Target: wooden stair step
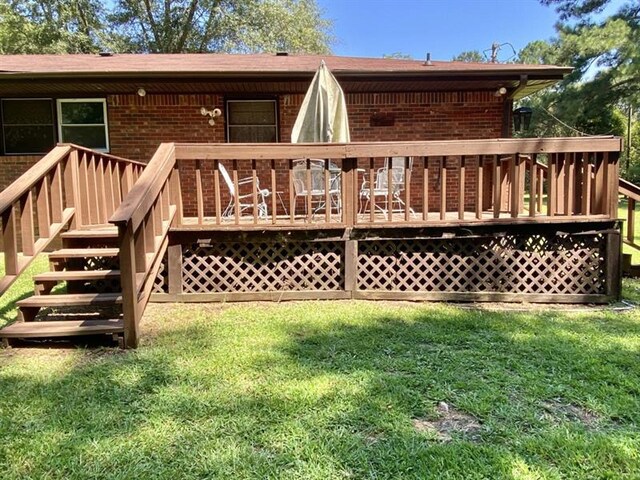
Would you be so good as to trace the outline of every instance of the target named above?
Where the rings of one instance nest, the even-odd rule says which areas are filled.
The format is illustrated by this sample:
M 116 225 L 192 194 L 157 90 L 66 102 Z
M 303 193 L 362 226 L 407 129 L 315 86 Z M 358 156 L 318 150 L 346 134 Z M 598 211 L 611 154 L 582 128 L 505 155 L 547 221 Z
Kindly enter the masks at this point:
M 118 231 L 116 227 L 111 228 L 106 228 L 79 230 L 70 230 L 61 234 L 62 238 L 82 239 L 83 238 L 91 239 L 98 238 L 118 238 Z
M 53 321 L 27 322 L 17 322 L 0 329 L 0 338 L 36 338 L 57 337 L 122 333 L 124 330 L 123 319 L 93 319 L 91 320 L 75 320 Z
M 73 270 L 64 271 L 53 271 L 35 275 L 33 278 L 34 282 L 48 282 L 71 281 L 92 281 L 118 279 L 120 276 L 120 270 L 89 270 L 85 271 Z
M 49 259 L 80 258 L 103 257 L 117 257 L 119 253 L 119 248 L 64 248 L 59 250 L 49 253 Z
M 107 305 L 122 304 L 122 293 L 89 293 L 87 294 L 72 294 L 44 295 L 34 296 L 15 302 L 21 308 L 37 308 L 54 307 L 77 306 Z

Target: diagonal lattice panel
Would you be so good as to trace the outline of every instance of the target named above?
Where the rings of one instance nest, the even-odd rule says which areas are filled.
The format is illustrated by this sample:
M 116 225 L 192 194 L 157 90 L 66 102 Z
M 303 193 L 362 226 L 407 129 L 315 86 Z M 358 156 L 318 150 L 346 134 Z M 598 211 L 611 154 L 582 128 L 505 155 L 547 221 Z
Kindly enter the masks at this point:
M 182 276 L 184 293 L 227 292 L 261 292 L 291 290 L 295 291 L 316 290 L 340 290 L 344 288 L 344 244 L 337 242 L 245 242 L 215 243 L 211 245 L 190 244 L 183 248 Z
M 417 240 L 408 239 L 375 241 L 360 241 L 358 246 L 357 281 L 357 290 L 415 291 L 438 292 L 478 292 L 564 294 L 605 294 L 605 239 L 602 234 L 553 236 L 535 235 L 508 235 L 500 237 Z

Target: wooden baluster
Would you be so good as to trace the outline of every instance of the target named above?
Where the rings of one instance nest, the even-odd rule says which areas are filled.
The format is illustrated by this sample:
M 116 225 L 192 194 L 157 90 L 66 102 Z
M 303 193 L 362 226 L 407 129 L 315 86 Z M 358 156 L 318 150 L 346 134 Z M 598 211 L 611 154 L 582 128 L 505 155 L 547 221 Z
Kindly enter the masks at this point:
M 113 163 L 108 159 L 103 159 L 104 179 L 105 184 L 104 187 L 106 199 L 106 218 L 108 222 L 108 220 L 114 212 L 116 207 L 114 197 L 115 197 L 113 187 L 113 174 L 112 167 Z
M 114 197 L 114 206 L 113 211 L 115 212 L 118 208 L 122 200 L 122 192 L 120 182 L 121 175 L 120 174 L 120 163 L 114 161 L 112 169 L 112 190 Z
M 154 237 L 158 237 L 162 235 L 163 229 L 162 204 L 163 194 L 161 193 L 153 205 L 151 214 L 153 217 L 153 229 Z M 155 244 L 153 248 L 151 251 L 155 251 Z
M 537 195 L 538 187 L 537 183 L 538 179 L 537 160 L 537 154 L 534 153 L 531 157 L 530 164 L 530 183 L 529 190 L 530 194 L 529 203 L 529 216 L 533 218 L 536 216 Z
M 238 162 L 234 159 L 232 163 L 233 167 L 232 177 L 233 181 L 234 208 L 234 222 L 237 226 L 240 222 L 240 209 L 239 198 L 240 194 L 239 190 L 238 171 Z
M 37 204 L 37 213 L 39 237 L 44 238 L 49 238 L 50 236 L 51 221 L 50 210 L 49 187 L 49 177 L 45 175 L 36 186 Z
M 607 166 L 607 200 L 608 198 L 607 213 L 611 219 L 618 219 L 619 193 L 618 195 L 619 173 L 619 158 L 620 152 L 605 152 L 605 159 Z
M 14 204 L 2 214 L 2 230 L 4 254 L 5 271 L 5 275 L 17 275 L 19 268 L 16 221 L 16 206 Z
M 20 204 L 20 228 L 22 243 L 22 249 L 24 254 L 28 256 L 33 256 L 35 252 L 34 245 L 35 242 L 34 227 L 33 196 L 31 188 L 21 199 Z
M 393 222 L 393 165 L 392 158 L 388 157 L 387 160 L 387 206 L 387 219 L 389 222 Z
M 197 213 L 197 219 L 198 225 L 203 225 L 204 221 L 204 201 L 203 197 L 202 174 L 202 165 L 201 160 L 196 160 L 196 169 L 195 173 L 196 183 L 196 191 Z
M 499 218 L 500 216 L 502 199 L 501 160 L 499 156 L 495 155 L 494 157 L 493 170 L 493 214 L 494 218 Z
M 214 160 L 214 173 L 215 195 L 215 208 L 216 224 L 218 225 L 221 223 L 222 211 L 221 188 L 219 167 L 220 163 L 219 160 Z
M 627 197 L 628 202 L 627 207 L 627 226 L 626 224 L 627 230 L 627 240 L 631 243 L 635 243 L 635 209 L 636 203 L 635 199 L 631 198 L 632 197 Z
M 484 184 L 483 172 L 484 168 L 483 161 L 484 163 L 484 157 L 479 154 L 478 159 L 476 177 L 476 200 L 475 204 L 476 210 L 476 219 L 482 219 L 483 209 L 483 202 L 484 194 L 483 190 Z
M 370 216 L 370 220 L 373 224 L 376 219 L 375 213 L 376 205 L 375 189 L 376 185 L 375 184 L 376 180 L 375 161 L 374 157 L 369 157 L 369 200 Z
M 330 163 L 329 159 L 324 159 L 324 187 L 325 217 L 326 223 L 330 223 L 331 219 L 331 213 L 332 209 L 330 191 L 331 186 L 330 181 Z
M 459 162 L 458 192 L 458 216 L 459 220 L 464 220 L 465 208 L 465 173 L 466 167 L 465 163 L 466 161 L 465 156 L 461 156 Z
M 58 163 L 55 168 L 53 174 L 51 186 L 51 207 L 52 223 L 62 223 L 63 211 L 63 177 L 62 164 Z
M 404 201 L 405 205 L 404 209 L 405 211 L 405 221 L 410 221 L 411 203 L 410 189 L 411 181 L 411 169 L 409 168 L 410 158 L 405 156 L 404 161 L 404 183 L 405 197 Z
M 510 165 L 510 180 L 511 184 L 510 193 L 510 203 L 511 217 L 516 219 L 519 215 L 520 205 L 520 166 L 521 158 L 519 153 L 517 153 L 511 158 Z
M 72 229 L 78 228 L 82 226 L 84 222 L 83 217 L 84 213 L 81 206 L 79 182 L 79 160 L 77 150 L 72 150 L 69 155 L 65 164 L 64 173 L 64 181 L 65 203 L 68 208 L 75 208 L 75 213 L 71 225 Z
M 556 171 L 557 169 L 556 154 L 553 153 L 549 155 L 548 176 L 548 193 L 547 204 L 548 216 L 556 216 L 557 191 L 557 175 Z
M 306 159 L 305 182 L 305 189 L 307 194 L 306 199 L 306 205 L 307 221 L 311 221 L 312 217 L 312 182 L 310 164 L 310 159 L 308 158 Z
M 276 168 L 275 161 L 273 158 L 270 162 L 270 168 L 271 190 L 271 198 L 272 224 L 276 225 L 277 221 L 277 198 L 276 198 L 278 194 L 277 190 L 276 175 Z
M 602 153 L 594 153 L 595 163 L 594 167 L 595 175 L 593 187 L 594 187 L 593 212 L 595 214 L 604 214 L 606 207 L 606 164 Z
M 124 198 L 132 188 L 134 181 L 134 168 L 132 164 L 126 164 L 122 173 L 122 177 L 121 184 L 123 189 L 122 192 L 122 197 Z
M 252 176 L 252 190 L 253 212 L 253 223 L 256 224 L 258 223 L 258 197 L 257 186 L 258 180 L 256 166 L 256 160 L 252 158 L 251 162 Z
M 574 166 L 575 156 L 573 152 L 564 154 L 565 159 L 564 164 L 564 213 L 567 217 L 573 215 L 573 197 L 575 192 L 574 189 L 574 174 L 575 164 Z
M 99 218 L 100 224 L 105 224 L 108 222 L 107 203 L 107 197 L 105 185 L 105 163 L 101 156 L 97 156 L 95 164 L 96 170 L 96 177 L 98 205 Z
M 543 213 L 543 206 L 544 184 L 544 177 L 545 177 L 543 169 L 539 167 L 538 171 L 537 192 L 537 212 L 541 214 Z
M 423 159 L 423 220 L 428 222 L 429 202 L 429 157 L 425 156 Z
M 176 208 L 175 218 L 174 222 L 178 225 L 182 225 L 183 221 L 183 211 L 182 198 L 179 169 L 176 166 L 171 173 L 170 182 L 170 192 L 171 202 Z M 216 188 L 220 187 L 218 185 Z
M 100 212 L 100 203 L 99 199 L 100 193 L 98 190 L 97 177 L 97 172 L 95 156 L 91 153 L 88 165 L 89 207 L 91 222 L 93 224 L 100 224 L 102 220 Z
M 78 181 L 80 202 L 81 202 L 81 206 L 83 225 L 91 225 L 95 223 L 95 220 L 93 216 L 93 210 L 89 206 L 91 202 L 90 199 L 89 170 L 88 159 L 86 153 L 82 151 L 79 162 L 79 177 Z
M 295 220 L 295 215 L 296 199 L 294 182 L 293 173 L 293 160 L 288 160 L 289 185 L 289 207 L 290 223 L 293 224 Z
M 446 213 L 447 207 L 446 203 L 447 183 L 447 157 L 443 156 L 440 160 L 440 220 L 442 221 L 446 219 Z

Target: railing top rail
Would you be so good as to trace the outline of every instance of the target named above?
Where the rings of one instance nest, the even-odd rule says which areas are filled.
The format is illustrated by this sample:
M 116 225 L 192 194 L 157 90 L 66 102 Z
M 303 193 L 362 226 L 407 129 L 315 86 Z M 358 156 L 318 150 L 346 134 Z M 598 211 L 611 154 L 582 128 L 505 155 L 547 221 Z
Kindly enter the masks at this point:
M 175 147 L 173 143 L 162 143 L 157 150 L 138 179 L 109 220 L 109 222 L 118 225 L 125 225 L 131 221 L 134 231 L 138 228 L 160 192 L 176 161 L 175 151 Z
M 399 156 L 500 155 L 518 153 L 528 154 L 541 153 L 564 153 L 585 151 L 594 152 L 610 152 L 623 150 L 621 137 L 605 136 L 599 137 L 519 138 L 492 139 L 400 142 L 358 142 L 343 144 L 309 143 L 301 144 L 274 143 L 244 144 L 195 144 L 176 143 L 176 158 L 181 159 L 267 159 L 320 158 L 341 158 Z
M 72 151 L 72 147 L 68 145 L 61 145 L 54 148 L 39 161 L 29 169 L 0 193 L 0 215 L 8 209 L 28 191 L 32 188 Z
M 619 181 L 619 193 L 628 197 L 632 198 L 633 200 L 640 201 L 640 187 L 624 179 L 620 178 Z
M 146 163 L 117 156 L 107 153 L 99 152 L 86 147 L 71 143 L 59 143 L 58 146 L 64 147 L 68 146 L 79 151 L 82 151 L 87 153 L 98 154 L 102 157 L 108 159 L 121 162 L 128 163 L 145 167 Z

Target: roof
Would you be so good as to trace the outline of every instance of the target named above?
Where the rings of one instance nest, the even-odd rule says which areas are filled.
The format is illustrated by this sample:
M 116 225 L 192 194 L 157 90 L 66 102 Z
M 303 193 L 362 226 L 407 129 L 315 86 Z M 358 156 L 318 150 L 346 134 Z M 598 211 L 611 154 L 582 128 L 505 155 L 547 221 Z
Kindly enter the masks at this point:
M 430 62 L 400 59 L 348 57 L 324 55 L 240 54 L 112 54 L 105 56 L 94 54 L 66 54 L 62 55 L 0 55 L 0 82 L 14 82 L 24 79 L 69 79 L 75 81 L 82 79 L 117 79 L 136 78 L 193 79 L 258 78 L 263 79 L 308 78 L 314 73 L 323 59 L 339 80 L 343 79 L 364 80 L 402 79 L 411 78 L 415 80 L 458 79 L 502 79 L 519 80 L 523 74 L 532 82 L 529 87 L 540 84 L 540 89 L 561 79 L 572 69 L 557 66 L 434 61 Z

